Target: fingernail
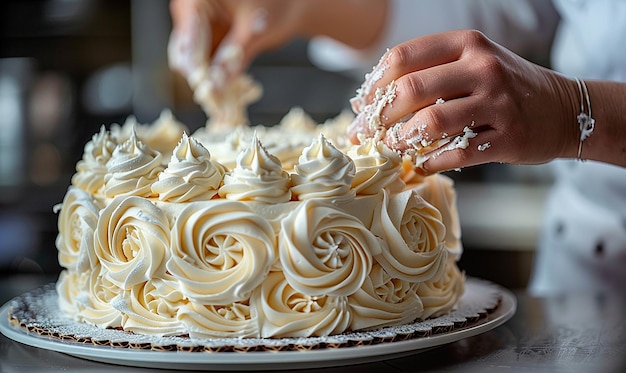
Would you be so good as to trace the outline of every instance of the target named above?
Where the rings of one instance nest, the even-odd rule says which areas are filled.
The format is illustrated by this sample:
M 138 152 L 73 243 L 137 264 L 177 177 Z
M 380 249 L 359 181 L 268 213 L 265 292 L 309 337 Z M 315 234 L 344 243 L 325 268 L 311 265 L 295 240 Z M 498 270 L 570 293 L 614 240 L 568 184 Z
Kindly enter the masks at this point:
M 357 96 L 355 96 L 349 100 L 352 109 L 354 113 L 358 113 L 357 114 L 362 112 L 364 106 L 365 106 L 363 97 Z

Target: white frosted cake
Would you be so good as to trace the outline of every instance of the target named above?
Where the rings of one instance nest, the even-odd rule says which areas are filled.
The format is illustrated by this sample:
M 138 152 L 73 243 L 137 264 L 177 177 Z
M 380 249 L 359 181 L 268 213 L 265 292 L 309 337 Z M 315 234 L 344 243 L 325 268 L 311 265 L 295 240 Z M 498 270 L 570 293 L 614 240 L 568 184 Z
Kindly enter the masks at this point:
M 413 165 L 375 139 L 351 146 L 345 134 L 352 115 L 345 113 L 319 126 L 301 110 L 294 109 L 276 127 L 243 127 L 217 134 L 203 128 L 189 137 L 182 126 L 167 111 L 152 125 L 139 124 L 131 118 L 122 126 L 104 127 L 87 143 L 63 202 L 56 207 L 59 213 L 57 246 L 59 262 L 64 269 L 56 285 L 62 311 L 79 322 L 141 334 L 165 336 L 267 338 L 325 336 L 402 324 L 443 315 L 453 309 L 464 290 L 464 276 L 456 265 L 462 251 L 454 188 L 451 179 L 438 174 L 423 178 L 413 172 Z

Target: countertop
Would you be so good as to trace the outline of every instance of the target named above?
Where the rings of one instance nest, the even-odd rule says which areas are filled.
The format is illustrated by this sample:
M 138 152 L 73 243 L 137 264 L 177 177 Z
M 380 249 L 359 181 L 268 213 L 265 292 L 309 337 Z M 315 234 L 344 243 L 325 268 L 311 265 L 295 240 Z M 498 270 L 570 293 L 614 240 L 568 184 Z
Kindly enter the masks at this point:
M 478 335 L 408 356 L 371 363 L 324 369 L 306 370 L 313 372 L 368 372 L 372 371 L 399 372 L 427 371 L 466 372 L 622 372 L 626 371 L 626 330 L 624 320 L 626 305 L 625 299 L 615 294 L 593 293 L 568 294 L 551 297 L 535 297 L 522 290 L 513 290 L 518 302 L 517 312 L 509 321 L 497 328 Z M 26 346 L 0 335 L 0 372 L 32 372 L 149 372 L 154 370 L 111 365 L 84 360 L 63 354 Z M 0 278 L 0 305 L 16 296 L 55 280 L 45 276 L 20 275 Z

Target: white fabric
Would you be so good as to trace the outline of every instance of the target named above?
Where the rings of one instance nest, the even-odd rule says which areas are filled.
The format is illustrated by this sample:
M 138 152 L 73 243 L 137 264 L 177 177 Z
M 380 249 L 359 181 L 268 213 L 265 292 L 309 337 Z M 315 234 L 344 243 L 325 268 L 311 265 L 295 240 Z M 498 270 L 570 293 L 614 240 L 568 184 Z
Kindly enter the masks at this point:
M 556 182 L 548 197 L 544 222 L 540 236 L 536 263 L 529 290 L 540 295 L 562 292 L 598 289 L 626 293 L 626 169 L 595 162 L 579 162 L 572 159 L 553 162 L 556 173 Z M 572 77 L 621 81 L 626 82 L 626 0 L 554 0 L 562 17 L 553 48 L 553 62 L 554 68 Z M 602 126 L 602 122 L 596 122 L 596 126 Z M 599 103 L 595 101 L 596 110 Z
M 436 1 L 424 0 L 391 0 L 387 27 L 377 45 L 365 51 L 354 50 L 330 38 L 324 37 L 314 38 L 309 44 L 309 55 L 313 63 L 326 70 L 335 71 L 354 72 L 360 78 L 373 67 L 386 50 L 400 43 L 422 35 L 436 33 L 456 29 L 479 29 L 491 39 L 528 58 L 548 54 L 558 16 L 550 2 L 546 0 L 440 0 Z

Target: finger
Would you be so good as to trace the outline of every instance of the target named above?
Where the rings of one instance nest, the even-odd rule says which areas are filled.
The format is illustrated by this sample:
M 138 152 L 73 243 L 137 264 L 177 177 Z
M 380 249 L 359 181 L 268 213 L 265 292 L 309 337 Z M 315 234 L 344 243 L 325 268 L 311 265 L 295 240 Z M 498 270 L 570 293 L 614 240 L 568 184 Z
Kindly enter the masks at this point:
M 498 141 L 498 135 L 494 129 L 483 127 L 484 131 L 479 131 L 476 136 L 468 140 L 466 147 L 455 147 L 443 148 L 430 154 L 427 160 L 420 167 L 428 174 L 451 170 L 457 170 L 462 168 L 501 160 L 506 154 L 506 147 L 502 143 Z
M 263 8 L 251 8 L 245 7 L 235 14 L 232 27 L 217 50 L 215 55 L 214 64 L 222 66 L 226 74 L 230 77 L 238 75 L 247 68 L 258 54 L 270 47 L 272 38 L 271 30 L 268 30 L 268 11 Z
M 471 95 L 478 85 L 475 77 L 468 74 L 465 64 L 459 61 L 455 61 L 404 75 L 395 81 L 395 98 L 391 104 L 383 107 L 380 115 L 382 124 L 387 127 L 426 107 L 442 102 L 446 102 Z
M 191 75 L 208 65 L 217 47 L 221 43 L 230 27 L 231 17 L 228 10 L 218 1 L 194 0 L 172 0 L 170 4 L 173 26 L 168 45 L 168 57 L 171 68 L 179 71 L 188 79 L 194 80 Z
M 189 77 L 194 70 L 208 61 L 210 54 L 210 48 L 211 30 L 204 9 L 204 2 L 194 1 L 172 1 L 170 5 L 172 14 L 173 24 L 173 28 L 168 45 L 168 57 L 171 68 L 180 71 L 184 76 Z
M 463 32 L 453 31 L 445 33 L 424 36 L 399 44 L 386 52 L 371 73 L 367 74 L 364 82 L 357 92 L 356 97 L 351 100 L 354 110 L 358 113 L 369 103 L 373 101 L 376 89 L 385 87 L 393 80 L 407 74 L 458 60 L 464 51 Z
M 460 98 L 433 104 L 418 111 L 405 122 L 401 122 L 387 131 L 384 140 L 387 145 L 393 149 L 402 152 L 413 150 L 420 152 L 426 152 L 421 148 L 431 148 L 443 143 L 441 140 L 448 139 L 463 133 L 465 127 L 472 129 L 488 126 L 493 122 L 493 115 L 479 95 L 471 95 Z
M 436 104 L 471 95 L 478 84 L 472 76 L 468 76 L 461 62 L 457 61 L 411 73 L 401 77 L 385 88 L 382 94 L 377 94 L 373 102 L 369 104 L 358 114 L 348 130 L 348 134 L 354 143 L 360 136 L 371 137 L 380 127 L 388 128 L 399 122 L 404 121 L 415 113 Z M 393 98 L 392 102 L 386 101 L 388 96 Z M 394 92 L 387 92 L 392 88 Z

